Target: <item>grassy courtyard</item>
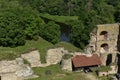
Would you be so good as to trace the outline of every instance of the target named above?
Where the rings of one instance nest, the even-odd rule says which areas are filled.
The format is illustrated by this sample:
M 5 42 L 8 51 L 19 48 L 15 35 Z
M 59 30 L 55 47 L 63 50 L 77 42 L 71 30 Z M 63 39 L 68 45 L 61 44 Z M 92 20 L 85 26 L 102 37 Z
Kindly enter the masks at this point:
M 59 64 L 55 65 L 49 66 L 45 68 L 33 68 L 33 69 L 35 73 L 36 74 L 40 76 L 37 78 L 31 79 L 27 79 L 30 80 L 90 80 L 86 77 L 84 77 L 86 76 L 81 73 L 83 72 L 66 72 L 62 71 L 60 65 Z M 50 71 L 48 75 L 46 72 L 46 71 Z

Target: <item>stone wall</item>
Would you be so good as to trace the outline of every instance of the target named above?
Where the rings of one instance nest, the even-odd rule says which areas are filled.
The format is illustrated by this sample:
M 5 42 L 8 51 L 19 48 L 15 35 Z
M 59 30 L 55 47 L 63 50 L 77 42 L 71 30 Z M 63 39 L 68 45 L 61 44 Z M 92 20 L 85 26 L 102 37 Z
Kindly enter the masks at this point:
M 75 52 L 75 54 L 73 53 L 69 53 L 68 51 L 61 47 L 57 48 L 48 49 L 46 55 L 46 63 L 44 63 L 42 64 L 40 60 L 40 54 L 38 50 L 33 50 L 33 51 L 22 54 L 21 57 L 26 60 L 30 63 L 31 67 L 45 67 L 51 65 L 60 63 L 64 54 L 69 54 L 73 55 L 78 54 L 82 54 L 79 52 Z
M 62 71 L 63 70 L 68 71 L 72 71 L 72 64 L 71 59 L 63 59 L 61 62 Z
M 98 27 L 97 32 L 97 40 L 96 45 L 98 52 L 100 49 L 102 44 L 107 43 L 109 47 L 109 53 L 111 53 L 115 50 L 117 50 L 117 43 L 119 32 L 119 25 L 117 24 L 106 24 L 102 25 L 97 25 L 97 29 Z M 106 31 L 107 33 L 107 39 L 103 40 L 104 39 L 101 40 L 100 36 L 104 36 L 99 34 L 103 31 Z M 110 50 L 110 48 L 112 49 L 114 50 Z
M 116 74 L 117 72 L 117 68 L 115 64 L 114 66 L 110 66 L 111 70 L 107 72 L 109 73 L 107 74 Z
M 98 76 L 100 77 L 109 75 L 108 74 L 108 72 L 98 72 Z
M 23 78 L 19 78 L 13 73 L 7 73 L 5 74 L 1 74 L 1 80 L 23 80 Z
M 30 63 L 31 67 L 37 67 L 41 65 L 40 56 L 40 54 L 38 50 L 36 50 L 26 53 L 22 54 L 21 57 L 26 60 Z
M 109 55 L 107 53 L 103 53 L 101 54 L 100 55 L 100 59 L 102 63 L 102 65 L 106 66 L 107 55 Z
M 24 64 L 24 62 L 22 58 L 16 58 L 15 60 L 7 61 L 0 61 L 0 75 L 2 79 L 3 80 L 16 80 L 26 77 L 32 76 L 33 75 L 33 71 L 32 70 L 28 65 Z
M 61 59 L 62 61 L 62 57 L 65 53 L 65 52 L 64 48 L 56 48 L 52 49 L 49 49 L 47 52 L 46 56 L 46 60 L 47 64 L 52 65 L 50 64 L 55 64 L 60 63 Z
M 106 76 L 110 74 L 116 74 L 117 73 L 117 69 L 116 66 L 110 66 L 111 70 L 109 71 L 99 71 L 98 74 L 99 77 L 104 76 Z
M 18 63 L 14 60 L 11 61 L 0 61 L 0 73 L 3 73 L 14 72 L 20 69 L 20 66 L 16 64 Z
M 44 63 L 42 64 L 40 60 L 40 54 L 38 50 L 36 50 L 30 51 L 21 55 L 22 58 L 26 60 L 30 63 L 31 67 L 45 67 L 53 64 L 57 64 L 60 63 L 64 54 L 68 54 L 68 53 L 73 55 L 75 53 L 69 53 L 68 51 L 61 47 L 57 48 L 48 49 L 46 55 L 46 63 Z
M 117 39 L 113 37 L 119 37 L 117 36 L 119 33 L 119 24 L 104 24 L 102 25 L 97 25 L 97 35 L 99 36 L 102 31 L 107 31 L 109 33 L 107 34 L 111 36 L 112 34 L 112 38 Z M 110 37 L 109 36 L 109 38 L 110 38 Z
M 96 51 L 94 52 L 98 54 L 101 55 L 101 59 L 103 63 L 103 65 L 105 65 L 107 58 L 108 54 L 112 54 L 112 62 L 114 62 L 116 57 L 117 49 L 118 42 L 119 30 L 119 24 L 100 24 L 102 25 L 97 25 L 95 30 L 92 32 L 91 31 L 90 38 L 91 38 L 90 41 L 89 46 L 92 46 L 93 47 L 93 51 Z M 108 50 L 105 50 L 102 46 L 101 48 L 102 44 L 107 44 L 108 46 Z M 102 33 L 103 32 L 105 33 Z

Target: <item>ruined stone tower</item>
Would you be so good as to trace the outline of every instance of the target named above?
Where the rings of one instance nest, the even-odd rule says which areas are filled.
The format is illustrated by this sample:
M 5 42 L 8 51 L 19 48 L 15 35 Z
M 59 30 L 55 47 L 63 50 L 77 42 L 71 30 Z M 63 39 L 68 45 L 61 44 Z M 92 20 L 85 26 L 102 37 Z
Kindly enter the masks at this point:
M 116 57 L 117 51 L 117 44 L 119 33 L 119 24 L 103 24 L 101 25 L 97 25 L 96 29 L 91 33 L 90 47 L 91 45 L 93 49 L 93 50 L 100 55 L 101 60 L 103 65 L 108 65 L 113 62 L 114 62 Z

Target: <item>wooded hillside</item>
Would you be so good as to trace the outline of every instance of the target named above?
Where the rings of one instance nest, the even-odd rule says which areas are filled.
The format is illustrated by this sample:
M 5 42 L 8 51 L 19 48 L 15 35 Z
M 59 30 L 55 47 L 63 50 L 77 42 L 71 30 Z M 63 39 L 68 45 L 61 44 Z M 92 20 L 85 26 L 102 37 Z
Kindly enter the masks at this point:
M 7 46 L 14 47 L 18 46 L 23 45 L 25 44 L 26 40 L 38 40 L 39 37 L 41 37 L 50 42 L 54 44 L 60 42 L 61 28 L 60 30 L 61 25 L 60 25 L 56 22 L 61 22 L 64 24 L 68 23 L 67 24 L 67 26 L 71 27 L 70 34 L 70 43 L 71 43 L 78 47 L 82 49 L 88 44 L 89 37 L 89 33 L 92 31 L 96 24 L 113 23 L 115 23 L 120 22 L 120 0 L 0 0 L 0 46 Z M 47 23 L 44 18 L 43 20 L 43 15 L 45 18 L 49 18 L 50 19 Z M 44 15 L 47 14 L 49 15 Z

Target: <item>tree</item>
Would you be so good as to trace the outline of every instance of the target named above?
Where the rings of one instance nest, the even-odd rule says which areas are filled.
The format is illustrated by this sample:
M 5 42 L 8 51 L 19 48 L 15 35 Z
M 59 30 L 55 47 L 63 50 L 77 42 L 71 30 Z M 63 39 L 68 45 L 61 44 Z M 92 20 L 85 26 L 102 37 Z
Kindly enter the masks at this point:
M 0 17 L 0 45 L 5 46 L 9 46 L 14 47 L 20 45 L 24 45 L 25 43 L 25 37 L 23 29 L 19 26 L 19 18 L 17 17 L 18 16 L 13 13 L 8 12 L 4 12 L 3 15 L 1 12 Z
M 81 21 L 76 21 L 72 23 L 72 27 L 70 35 L 70 42 L 74 44 L 76 46 L 82 48 L 84 48 L 85 44 L 84 43 L 84 39 L 85 37 L 83 33 L 84 27 L 84 26 Z
M 54 44 L 60 41 L 60 26 L 51 21 L 52 22 L 48 22 L 48 24 L 45 24 L 41 33 L 40 36 L 43 36 L 41 37 L 48 41 Z
M 8 1 L 8 6 L 5 2 L 0 2 L 1 3 L 5 3 L 1 5 L 4 6 L 2 7 L 0 7 L 2 11 L 1 13 L 0 11 L 0 45 L 5 46 L 14 46 L 12 47 L 16 46 L 23 45 L 25 44 L 25 40 L 28 39 L 34 39 L 36 40 L 38 38 L 39 34 L 39 30 L 42 24 L 44 24 L 44 21 L 40 18 L 38 13 L 36 12 L 38 11 L 32 10 L 33 9 L 27 6 L 27 7 L 18 6 L 14 7 L 11 5 L 9 5 L 10 4 L 12 4 L 12 1 Z M 5 6 L 7 5 L 7 7 L 4 7 Z M 14 1 L 13 2 L 14 4 Z
M 32 8 L 30 7 L 25 7 L 24 8 L 20 8 L 20 9 L 16 11 L 18 12 L 14 12 L 19 16 L 20 19 L 19 20 L 19 25 L 23 28 L 25 35 L 26 39 L 31 40 L 32 39 L 36 39 L 34 40 L 38 39 L 39 35 L 39 30 L 41 29 L 42 25 L 43 23 L 44 25 L 44 21 L 39 17 L 39 13 L 36 11 L 32 10 Z
M 97 12 L 97 16 L 99 23 L 100 24 L 113 23 L 114 21 L 114 11 L 115 11 L 113 6 L 110 5 L 105 2 L 105 0 L 94 0 L 93 3 L 93 7 L 96 12 Z
M 115 11 L 114 15 L 115 19 L 116 22 L 120 22 L 120 0 L 107 0 L 107 3 L 113 6 L 115 10 Z
M 64 7 L 66 6 L 63 5 L 65 5 L 63 0 L 19 0 L 21 4 L 25 5 L 29 5 L 30 6 L 35 10 L 39 11 L 41 13 L 46 13 L 54 15 L 64 15 L 66 10 L 68 9 Z
M 115 11 L 115 20 L 116 22 L 120 22 L 120 1 L 117 6 L 116 4 Z
M 119 5 L 120 0 L 106 0 L 107 3 L 114 6 L 114 7 L 118 5 Z

